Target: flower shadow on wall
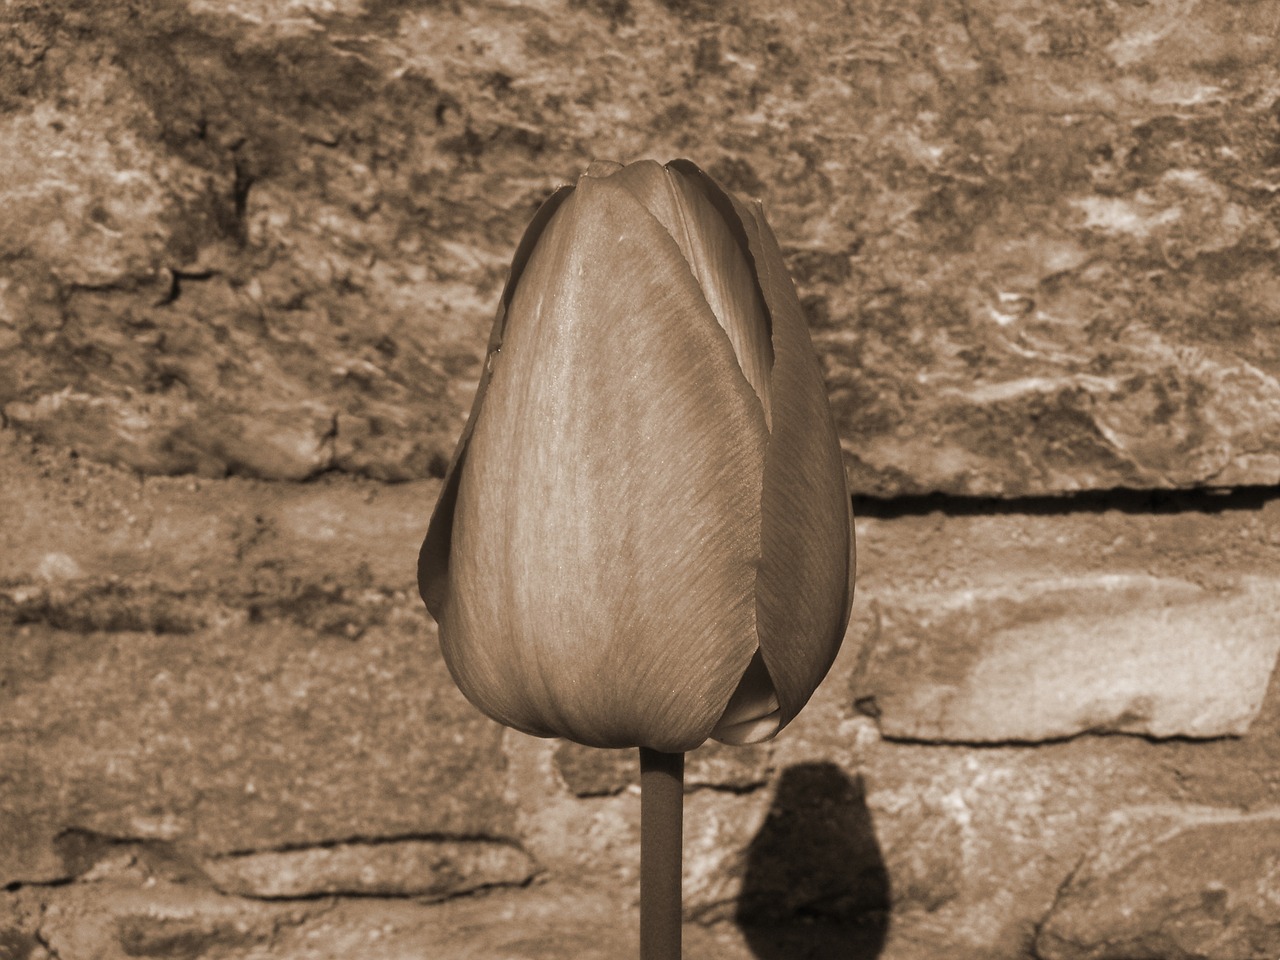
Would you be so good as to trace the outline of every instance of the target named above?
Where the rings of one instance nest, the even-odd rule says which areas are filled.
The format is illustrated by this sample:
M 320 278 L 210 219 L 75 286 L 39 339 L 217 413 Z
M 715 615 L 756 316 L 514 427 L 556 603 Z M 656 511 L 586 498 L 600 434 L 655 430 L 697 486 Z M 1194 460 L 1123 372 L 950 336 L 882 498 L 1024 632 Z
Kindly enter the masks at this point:
M 735 919 L 755 956 L 763 960 L 873 960 L 880 955 L 888 931 L 890 896 L 888 875 L 872 825 L 861 777 L 851 779 L 832 763 L 811 763 L 791 766 L 783 770 L 769 814 L 748 849 L 746 870 Z

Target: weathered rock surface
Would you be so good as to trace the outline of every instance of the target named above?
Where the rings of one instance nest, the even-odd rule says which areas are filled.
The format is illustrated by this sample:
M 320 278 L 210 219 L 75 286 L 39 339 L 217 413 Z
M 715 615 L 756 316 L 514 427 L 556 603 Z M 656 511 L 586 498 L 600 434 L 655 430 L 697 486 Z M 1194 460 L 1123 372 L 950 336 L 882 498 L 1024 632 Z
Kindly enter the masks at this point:
M 4 664 L 5 698 L 0 717 L 0 826 L 0 881 L 40 881 L 75 875 L 56 843 L 69 828 L 120 839 L 156 839 L 211 853 L 312 844 L 375 836 L 425 835 L 511 837 L 514 825 L 503 791 L 500 729 L 471 708 L 456 692 L 420 618 L 391 616 L 389 623 L 369 626 L 357 642 L 276 618 L 184 633 L 72 632 L 29 623 L 12 629 L 8 640 L 21 654 Z
M 947 747 L 894 743 L 877 738 L 870 718 L 846 719 L 836 727 L 801 716 L 791 740 L 776 747 L 782 777 L 792 770 L 834 762 L 851 786 L 845 793 L 824 790 L 829 816 L 792 820 L 807 841 L 794 850 L 779 844 L 773 857 L 764 856 L 754 884 L 775 891 L 774 908 L 798 907 L 790 922 L 835 920 L 860 921 L 865 936 L 879 929 L 884 952 L 867 956 L 944 956 L 975 960 L 1026 960 L 1035 924 L 1048 913 L 1066 876 L 1093 843 L 1097 823 L 1119 804 L 1151 803 L 1177 792 L 1178 779 L 1166 765 L 1176 762 L 1157 745 L 1130 738 L 1085 738 L 1033 747 Z M 747 847 L 759 856 L 770 850 L 760 829 Z M 888 900 L 893 910 L 888 920 L 871 908 L 876 896 Z M 1265 769 L 1265 744 L 1253 744 L 1253 765 Z M 793 878 L 793 886 L 783 894 L 781 877 Z M 814 758 L 794 764 L 792 753 Z M 836 847 L 844 850 L 842 858 L 829 855 Z M 776 914 L 770 925 L 787 926 Z
M 277 931 L 296 926 L 320 911 L 316 904 L 276 905 L 223 897 L 205 888 L 163 883 L 143 887 L 120 881 L 107 881 L 78 888 L 69 896 L 54 896 L 40 920 L 37 940 L 47 952 L 33 954 L 32 959 L 81 957 L 114 960 L 137 957 L 183 957 L 228 960 L 268 949 Z
M 8 443 L 2 452 L 0 559 L 0 771 L 0 885 L 74 876 L 78 871 L 60 840 L 75 830 L 118 841 L 156 839 L 208 854 L 407 836 L 513 838 L 513 807 L 505 800 L 501 730 L 466 703 L 448 678 L 425 613 L 412 590 L 414 559 L 435 486 L 324 485 L 290 489 L 264 483 L 153 479 L 141 485 L 127 474 L 77 461 L 30 457 L 23 444 Z
M 1280 806 L 1274 745 L 1280 732 L 1280 678 L 1274 674 L 1261 707 L 1245 735 L 1205 741 L 1086 735 L 1052 743 L 976 746 L 893 742 L 878 736 L 889 712 L 875 718 L 848 712 L 876 650 L 876 618 L 919 599 L 963 595 L 998 595 L 1002 586 L 1055 582 L 1086 583 L 1100 574 L 1195 584 L 1191 595 L 1225 595 L 1252 576 L 1274 578 L 1280 558 L 1280 500 L 1243 491 L 1191 507 L 1178 499 L 1120 498 L 1094 504 L 1092 511 L 1042 507 L 1036 511 L 909 512 L 883 519 L 864 516 L 858 523 L 860 580 L 853 624 L 832 677 L 774 747 L 773 762 L 780 775 L 798 763 L 834 762 L 848 775 L 859 774 L 894 907 L 882 957 L 911 956 L 914 952 L 973 960 L 1028 957 L 1038 924 L 1049 914 L 1068 876 L 1099 844 L 1099 828 L 1115 810 L 1164 804 L 1264 810 Z M 1223 637 L 1234 627 L 1229 621 L 1219 625 Z M 1195 877 L 1192 865 L 1175 868 Z
M 538 201 L 597 157 L 692 156 L 732 188 L 766 199 L 815 330 L 857 490 L 878 495 L 930 491 L 1006 495 L 1093 489 L 1280 482 L 1280 337 L 1276 337 L 1280 44 L 1264 5 L 1211 0 L 1175 5 L 970 2 L 842 5 L 568 0 L 450 5 L 192 0 L 145 4 L 21 0 L 4 10 L 0 196 L 10 225 L 0 243 L 0 406 L 6 423 L 44 442 L 143 473 L 299 479 L 334 470 L 397 481 L 441 472 L 469 404 L 495 299 L 517 237 Z
M 531 880 L 538 869 L 525 852 L 510 844 L 481 841 L 383 840 L 376 843 L 363 842 L 226 856 L 206 860 L 201 866 L 221 891 L 267 899 L 307 898 L 326 894 L 399 896 L 439 899 L 498 886 L 520 886 Z
M 1097 574 L 1062 580 L 1010 581 L 994 589 L 965 589 L 878 599 L 867 674 L 854 680 L 854 698 L 875 713 L 886 736 L 942 742 L 1044 741 L 1088 732 L 1140 734 L 1155 737 L 1215 737 L 1244 734 L 1260 708 L 1280 647 L 1280 579 L 1244 578 L 1225 590 L 1206 589 L 1186 580 L 1137 574 Z
M 1045 960 L 1126 960 L 1136 957 L 1158 957 L 1162 960 L 1245 960 L 1280 955 L 1280 811 L 1179 810 L 1124 811 L 1082 867 L 1073 874 L 1038 933 L 1035 951 Z
M 611 889 L 582 884 L 540 885 L 514 892 L 500 890 L 428 905 L 404 899 L 356 898 L 278 904 L 222 896 L 202 886 L 157 882 L 145 888 L 107 880 L 51 889 L 43 916 L 37 909 L 21 926 L 0 927 L 0 956 L 8 960 L 80 960 L 133 960 L 144 957 L 214 960 L 350 960 L 564 960 L 614 960 L 634 953 L 638 927 L 636 907 L 621 901 Z M 684 956 L 691 960 L 760 960 L 735 927 L 686 924 Z M 1 919 L 14 895 L 0 892 Z M 890 960 L 928 960 L 919 953 Z

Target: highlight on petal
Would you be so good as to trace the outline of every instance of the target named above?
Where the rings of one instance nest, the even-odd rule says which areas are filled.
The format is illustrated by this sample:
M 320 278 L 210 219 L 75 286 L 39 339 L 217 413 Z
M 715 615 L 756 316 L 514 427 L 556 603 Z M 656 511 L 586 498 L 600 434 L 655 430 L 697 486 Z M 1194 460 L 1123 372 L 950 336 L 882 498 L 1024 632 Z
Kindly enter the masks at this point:
M 510 299 L 500 353 L 459 468 L 440 634 L 446 661 L 464 695 L 493 718 L 519 729 L 600 746 L 646 746 L 671 753 L 694 748 L 711 733 L 757 650 L 755 585 L 761 547 L 760 506 L 767 434 L 758 401 L 676 242 L 615 175 L 583 178 L 544 230 Z

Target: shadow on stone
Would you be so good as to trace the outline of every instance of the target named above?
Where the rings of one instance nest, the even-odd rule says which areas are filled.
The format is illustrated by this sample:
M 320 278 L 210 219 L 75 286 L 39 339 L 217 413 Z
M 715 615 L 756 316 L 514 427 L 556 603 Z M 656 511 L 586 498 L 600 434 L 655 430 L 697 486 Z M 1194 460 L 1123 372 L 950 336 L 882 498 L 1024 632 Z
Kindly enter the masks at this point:
M 810 763 L 784 769 L 768 816 L 750 845 L 744 880 L 735 918 L 755 956 L 763 960 L 875 960 L 885 943 L 889 920 L 890 892 L 888 876 L 874 832 L 860 776 L 852 780 L 833 763 Z

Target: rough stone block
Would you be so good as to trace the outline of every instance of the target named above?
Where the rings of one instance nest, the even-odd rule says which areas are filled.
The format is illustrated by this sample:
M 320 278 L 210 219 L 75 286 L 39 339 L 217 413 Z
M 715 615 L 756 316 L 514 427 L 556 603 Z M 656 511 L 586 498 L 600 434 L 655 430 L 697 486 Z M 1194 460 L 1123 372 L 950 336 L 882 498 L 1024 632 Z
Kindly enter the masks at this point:
M 1256 577 L 1254 599 L 1267 600 L 1266 585 L 1280 576 L 1280 501 L 1265 491 L 1242 491 L 1215 498 L 1121 496 L 1061 504 L 952 506 L 953 513 L 914 504 L 885 518 L 859 517 L 859 593 L 849 634 L 828 682 L 775 744 L 774 765 L 782 773 L 798 762 L 836 761 L 843 771 L 862 775 L 872 827 L 887 871 L 893 913 L 881 959 L 947 956 L 959 960 L 1026 960 L 1037 924 L 1047 916 L 1073 869 L 1099 844 L 1098 827 L 1114 810 L 1165 803 L 1265 810 L 1280 807 L 1280 784 L 1275 777 L 1275 743 L 1280 731 L 1280 677 L 1273 672 L 1269 691 L 1245 735 L 1209 739 L 1082 735 L 1052 742 L 953 744 L 882 739 L 881 730 L 891 711 L 882 708 L 879 719 L 854 713 L 854 699 L 875 675 L 876 652 L 894 630 L 955 616 L 963 609 L 990 615 L 980 626 L 960 616 L 950 629 L 971 633 L 980 652 L 987 634 L 998 638 L 1034 616 L 1043 599 L 1046 624 L 1064 623 L 1072 601 L 1045 588 L 1098 585 L 1099 577 L 1117 577 L 1139 589 L 1137 599 L 1115 599 L 1110 609 L 1122 618 L 1144 610 L 1155 624 L 1205 604 L 1222 612 L 1211 635 L 1230 636 L 1239 609 L 1249 622 L 1249 580 Z M 933 683 L 923 649 L 892 678 L 907 685 Z M 1084 591 L 1077 615 L 1103 621 L 1105 591 Z M 1270 663 L 1244 679 L 1246 688 L 1265 682 Z M 995 607 L 956 599 L 967 597 L 999 601 Z M 1207 666 L 1198 683 L 1217 686 Z
M 41 936 L 75 958 L 100 942 L 102 957 L 121 958 L 114 918 L 125 917 L 134 948 L 204 949 L 209 960 L 266 954 L 283 958 L 515 957 L 616 957 L 634 948 L 634 922 L 639 804 L 634 794 L 578 796 L 565 784 L 619 786 L 618 769 L 572 771 L 571 749 L 495 727 L 465 704 L 448 678 L 412 586 L 413 560 L 437 486 L 330 476 L 302 485 L 246 479 L 144 478 L 17 441 L 0 444 L 0 744 L 0 801 L 14 817 L 0 824 L 12 880 L 79 879 L 0 892 L 0 926 L 26 949 Z M 906 506 L 859 520 L 860 578 L 854 624 L 832 676 L 770 749 L 762 788 L 694 789 L 687 798 L 686 871 L 689 959 L 824 955 L 859 942 L 883 960 L 1021 960 L 1075 865 L 1098 844 L 1098 823 L 1113 810 L 1169 801 L 1264 810 L 1280 807 L 1273 746 L 1280 727 L 1280 677 L 1245 736 L 1206 740 L 1084 736 L 1053 744 L 945 746 L 883 741 L 877 722 L 853 710 L 850 675 L 868 676 L 861 642 L 874 638 L 874 614 L 927 618 L 965 595 L 999 601 L 984 630 L 1005 638 L 1041 607 L 1047 621 L 1142 613 L 1154 619 L 1208 605 L 1226 625 L 1249 621 L 1248 592 L 1280 576 L 1280 500 L 1256 490 L 1195 502 L 1130 495 L 1084 504 Z M 286 905 L 211 893 L 199 864 L 311 850 L 460 835 L 512 838 L 547 870 L 543 882 L 425 905 L 398 896 L 325 894 Z M 776 904 L 780 939 L 746 938 L 733 921 L 745 892 L 754 903 Z M 362 882 L 355 860 L 335 855 L 324 883 L 348 888 Z M 125 862 L 173 854 L 164 876 L 127 873 Z M 839 775 L 801 776 L 799 796 L 780 787 L 812 764 L 833 764 Z M 690 758 L 691 776 L 728 786 L 742 771 L 694 773 L 701 750 Z M 894 906 L 887 932 L 867 906 L 885 894 Z M 1108 602 L 1100 577 L 1131 585 Z M 142 925 L 149 898 L 160 922 Z M 750 752 L 723 751 L 734 765 Z
M 966 960 L 1025 960 L 1027 931 L 1048 912 L 1065 877 L 1089 846 L 1095 822 L 1120 799 L 1162 797 L 1173 777 L 1161 771 L 1151 745 L 1133 739 L 1091 738 L 1031 747 L 944 747 L 879 741 L 872 721 L 862 718 L 827 736 L 799 718 L 793 744 L 779 745 L 780 780 L 797 767 L 781 757 L 792 749 L 811 755 L 839 758 L 838 772 L 848 781 L 845 791 L 812 791 L 810 796 L 770 805 L 793 812 L 751 838 L 748 847 L 761 867 L 752 886 L 774 923 L 786 926 L 820 919 L 879 924 L 884 950 L 877 957 L 954 957 Z M 873 909 L 877 897 L 893 906 L 888 922 Z M 788 828 L 802 841 L 793 848 L 785 844 Z M 825 815 L 805 817 L 806 810 L 823 806 Z M 849 746 L 851 728 L 859 734 L 856 747 Z
M 222 896 L 204 886 L 166 883 L 137 886 L 121 880 L 107 880 L 52 894 L 39 922 L 39 938 L 48 949 L 47 958 L 94 958 L 98 960 L 126 960 L 139 957 L 228 959 L 259 955 L 268 951 L 279 930 L 293 928 L 321 910 L 313 903 L 278 905 Z
M 516 826 L 507 800 L 500 728 L 474 710 L 455 690 L 421 616 L 383 611 L 386 622 L 370 624 L 358 642 L 285 620 L 241 621 L 189 633 L 69 632 L 33 623 L 8 628 L 6 643 L 22 655 L 3 662 L 4 698 L 0 724 L 0 883 L 74 877 L 77 867 L 55 841 L 74 830 L 109 838 L 163 841 L 208 854 L 375 838 L 431 835 L 512 838 Z
M 318 480 L 308 484 L 281 484 L 237 478 L 216 482 L 195 478 L 149 477 L 140 482 L 130 473 L 36 447 L 10 430 L 0 430 L 0 517 L 0 606 L 7 600 L 24 609 L 23 619 L 41 619 L 79 597 L 87 608 L 95 596 L 113 593 L 112 605 L 121 610 L 133 604 L 167 603 L 176 610 L 205 610 L 188 615 L 194 624 L 213 623 L 226 616 L 210 607 L 280 606 L 308 590 L 352 594 L 416 593 L 416 558 L 440 485 L 434 481 L 398 484 Z
M 125 472 L 39 451 L 4 430 L 0 452 L 0 729 L 0 884 L 69 878 L 90 868 L 98 845 L 158 841 L 205 855 L 419 836 L 512 838 L 515 816 L 507 800 L 500 728 L 467 705 L 449 679 L 426 615 L 413 591 L 415 557 L 437 484 L 315 483 L 283 486 L 256 481 L 149 478 L 141 484 Z M 455 862 L 458 884 L 487 884 L 484 858 Z
M 1188 580 L 1129 574 L 1098 574 L 1064 579 L 1013 581 L 1001 587 L 878 597 L 873 615 L 871 649 L 866 671 L 854 679 L 854 700 L 875 713 L 886 736 L 938 742 L 1044 741 L 1092 732 L 1207 738 L 1244 734 L 1259 710 L 1280 648 L 1280 580 L 1246 576 L 1232 589 L 1205 589 Z
M 1157 957 L 1163 960 L 1249 960 L 1280 955 L 1280 810 L 1246 813 L 1231 810 L 1167 809 L 1123 811 L 1081 868 L 1073 874 L 1039 930 L 1035 943 L 1036 955 L 1047 960 L 1130 960 L 1137 957 Z

